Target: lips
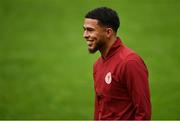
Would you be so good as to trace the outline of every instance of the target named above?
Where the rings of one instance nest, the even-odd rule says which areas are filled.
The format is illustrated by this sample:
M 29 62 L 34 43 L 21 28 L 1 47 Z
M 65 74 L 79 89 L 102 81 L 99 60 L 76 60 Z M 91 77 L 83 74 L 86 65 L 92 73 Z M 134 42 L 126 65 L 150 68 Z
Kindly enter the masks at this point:
M 87 45 L 90 46 L 93 44 L 91 41 L 87 41 Z
M 89 48 L 90 47 L 93 45 L 93 41 L 92 40 L 88 40 L 86 41 Z

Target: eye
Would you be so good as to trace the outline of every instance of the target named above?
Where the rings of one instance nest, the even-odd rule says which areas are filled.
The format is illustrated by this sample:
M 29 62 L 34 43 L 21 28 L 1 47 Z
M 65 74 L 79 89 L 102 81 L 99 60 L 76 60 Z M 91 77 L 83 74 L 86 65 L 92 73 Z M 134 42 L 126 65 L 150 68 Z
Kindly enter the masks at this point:
M 92 28 L 87 28 L 87 31 L 91 32 L 95 30 Z
M 95 29 L 90 27 L 83 27 L 83 30 L 88 32 L 92 32 L 96 30 Z

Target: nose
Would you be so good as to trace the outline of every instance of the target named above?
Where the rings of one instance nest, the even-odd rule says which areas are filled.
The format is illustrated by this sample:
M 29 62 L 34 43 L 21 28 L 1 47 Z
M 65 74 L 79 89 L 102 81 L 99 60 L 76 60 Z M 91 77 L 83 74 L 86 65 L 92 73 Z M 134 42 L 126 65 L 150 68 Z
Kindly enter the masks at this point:
M 83 36 L 86 40 L 89 36 L 89 35 L 87 31 L 85 30 L 83 34 Z

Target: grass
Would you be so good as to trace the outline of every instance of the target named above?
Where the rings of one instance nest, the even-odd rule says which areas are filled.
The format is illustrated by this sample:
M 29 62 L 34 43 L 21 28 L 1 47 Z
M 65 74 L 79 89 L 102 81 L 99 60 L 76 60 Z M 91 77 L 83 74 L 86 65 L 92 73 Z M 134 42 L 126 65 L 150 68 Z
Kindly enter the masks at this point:
M 152 104 L 153 108 L 152 113 L 152 119 L 180 119 L 179 113 L 180 111 L 179 77 L 180 68 L 179 64 L 180 58 L 180 54 L 179 50 L 180 46 L 179 36 L 180 18 L 178 12 L 180 8 L 180 2 L 177 0 L 154 0 L 146 2 L 142 0 L 132 1 L 119 0 L 105 1 L 84 1 L 78 0 L 74 1 L 66 0 L 1 0 L 0 3 L 0 86 L 0 119 L 93 119 L 93 90 L 92 67 L 93 63 L 100 54 L 90 55 L 88 54 L 86 45 L 82 36 L 83 29 L 82 28 L 84 14 L 91 9 L 100 6 L 108 6 L 117 10 L 121 18 L 121 27 L 118 34 L 128 46 L 132 48 L 143 57 L 149 68 Z

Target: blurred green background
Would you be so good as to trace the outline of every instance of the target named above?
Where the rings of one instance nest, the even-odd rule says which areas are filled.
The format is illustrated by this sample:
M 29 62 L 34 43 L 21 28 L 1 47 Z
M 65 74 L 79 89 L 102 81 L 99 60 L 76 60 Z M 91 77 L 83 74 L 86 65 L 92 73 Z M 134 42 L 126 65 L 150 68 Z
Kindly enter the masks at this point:
M 152 106 L 152 119 L 180 119 L 180 63 L 180 13 L 180 0 L 151 0 L 147 1 L 143 0 L 80 0 L 0 0 L 0 119 L 93 119 L 93 107 L 94 99 L 92 72 L 92 68 L 93 62 L 97 59 L 100 54 L 90 55 L 87 50 L 86 44 L 82 36 L 84 15 L 90 10 L 96 7 L 103 6 L 111 7 L 117 11 L 121 19 L 121 27 L 118 34 L 126 45 L 133 49 L 143 57 L 149 68 Z

